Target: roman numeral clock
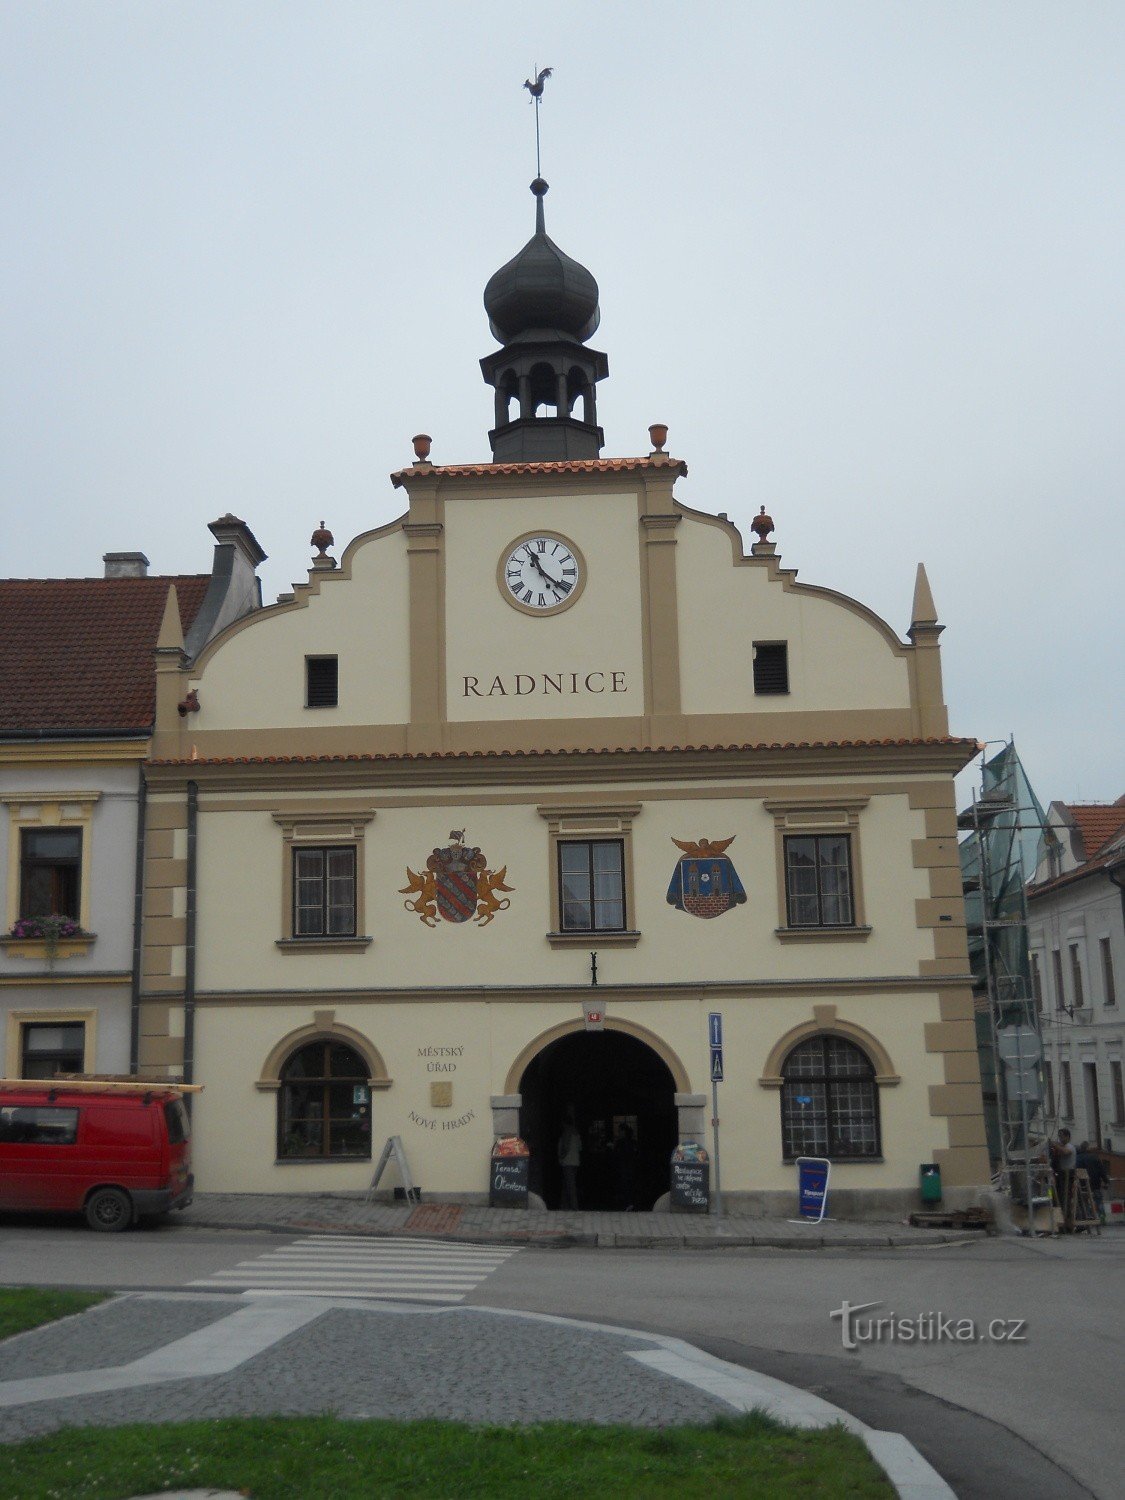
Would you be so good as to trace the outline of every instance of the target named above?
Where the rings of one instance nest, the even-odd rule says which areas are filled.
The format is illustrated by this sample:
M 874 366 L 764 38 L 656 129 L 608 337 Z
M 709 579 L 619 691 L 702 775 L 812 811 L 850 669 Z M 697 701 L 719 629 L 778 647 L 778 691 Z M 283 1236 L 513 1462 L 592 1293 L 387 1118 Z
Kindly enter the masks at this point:
M 582 555 L 574 544 L 556 533 L 538 532 L 519 537 L 502 555 L 497 568 L 497 582 L 503 597 L 516 609 L 537 616 L 559 613 L 575 603 L 585 586 L 586 568 Z

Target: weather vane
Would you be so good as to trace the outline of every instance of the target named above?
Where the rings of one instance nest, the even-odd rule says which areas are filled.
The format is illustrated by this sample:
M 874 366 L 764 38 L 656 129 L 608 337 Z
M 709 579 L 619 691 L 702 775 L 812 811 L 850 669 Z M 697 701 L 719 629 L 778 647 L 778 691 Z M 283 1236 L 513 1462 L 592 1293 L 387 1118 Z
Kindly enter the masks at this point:
M 536 173 L 537 179 L 541 177 L 540 150 L 539 108 L 542 98 L 545 81 L 552 76 L 552 70 L 549 66 L 535 72 L 534 82 L 530 79 L 525 80 L 523 87 L 527 89 L 535 106 L 536 160 Z

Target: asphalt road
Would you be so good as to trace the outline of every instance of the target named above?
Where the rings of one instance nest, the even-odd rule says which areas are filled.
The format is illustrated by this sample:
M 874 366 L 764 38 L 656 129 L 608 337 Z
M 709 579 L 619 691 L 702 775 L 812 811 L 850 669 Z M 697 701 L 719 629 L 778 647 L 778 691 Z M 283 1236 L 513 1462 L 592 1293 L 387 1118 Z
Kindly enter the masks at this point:
M 532 1247 L 510 1256 L 465 1295 L 464 1304 L 530 1310 L 676 1335 L 726 1359 L 814 1391 L 875 1427 L 904 1431 L 961 1496 L 1057 1497 L 1119 1494 L 1125 1444 L 1119 1413 L 1125 1234 L 1051 1241 L 994 1240 L 961 1247 L 855 1252 L 550 1250 Z M 296 1243 L 298 1236 L 189 1229 L 174 1223 L 121 1236 L 95 1236 L 79 1227 L 0 1224 L 0 1281 L 10 1284 L 177 1288 Z M 850 1353 L 842 1347 L 841 1321 L 829 1316 L 844 1303 L 879 1303 L 861 1317 L 932 1315 L 974 1320 L 980 1330 L 999 1318 L 1015 1339 L 957 1342 L 936 1338 L 862 1343 Z M 238 1288 L 237 1273 L 224 1282 Z

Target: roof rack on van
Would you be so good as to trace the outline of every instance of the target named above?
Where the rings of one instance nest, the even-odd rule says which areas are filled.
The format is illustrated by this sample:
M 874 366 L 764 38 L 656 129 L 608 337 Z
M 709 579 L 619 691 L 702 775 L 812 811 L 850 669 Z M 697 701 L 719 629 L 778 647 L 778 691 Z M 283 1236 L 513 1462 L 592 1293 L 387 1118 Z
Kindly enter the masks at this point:
M 140 1094 L 171 1093 L 181 1094 L 201 1092 L 205 1086 L 159 1079 L 145 1080 L 101 1079 L 88 1075 L 70 1077 L 63 1075 L 48 1079 L 0 1079 L 0 1089 L 7 1091 L 41 1091 L 45 1089 L 60 1092 L 74 1092 Z

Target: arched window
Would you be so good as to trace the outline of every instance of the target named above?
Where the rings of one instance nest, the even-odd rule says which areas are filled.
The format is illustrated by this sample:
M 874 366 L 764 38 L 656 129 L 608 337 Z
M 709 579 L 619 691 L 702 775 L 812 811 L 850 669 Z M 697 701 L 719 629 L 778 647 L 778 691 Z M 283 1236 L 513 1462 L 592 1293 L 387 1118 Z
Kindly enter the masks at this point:
M 371 1158 L 371 1101 L 367 1068 L 359 1054 L 351 1047 L 331 1040 L 316 1040 L 295 1051 L 281 1068 L 278 1095 L 278 1157 L 312 1159 Z
M 864 1052 L 853 1043 L 835 1035 L 818 1035 L 801 1042 L 788 1055 L 782 1068 L 781 1108 L 783 1153 L 786 1160 L 802 1155 L 829 1157 L 834 1160 L 862 1160 L 880 1156 L 878 1097 L 874 1068 Z

